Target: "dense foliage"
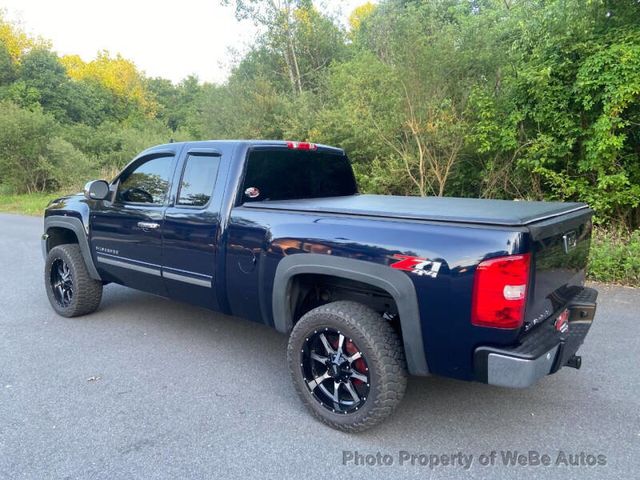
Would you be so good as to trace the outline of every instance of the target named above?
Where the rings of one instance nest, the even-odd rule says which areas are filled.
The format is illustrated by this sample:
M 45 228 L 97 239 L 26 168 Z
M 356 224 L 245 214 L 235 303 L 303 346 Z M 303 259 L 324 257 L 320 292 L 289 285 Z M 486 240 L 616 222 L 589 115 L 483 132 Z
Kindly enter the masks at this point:
M 58 57 L 44 40 L 28 38 L 18 27 L 0 19 L 0 184 L 17 192 L 51 191 L 76 186 L 84 179 L 114 171 L 146 146 L 174 139 L 207 138 L 290 138 L 340 145 L 348 151 L 357 172 L 362 190 L 382 193 L 587 201 L 597 211 L 598 222 L 629 230 L 640 225 L 640 0 L 386 0 L 356 8 L 346 29 L 309 0 L 220 0 L 234 8 L 239 21 L 254 21 L 261 32 L 249 52 L 239 61 L 224 85 L 203 84 L 191 76 L 177 85 L 163 79 L 145 77 L 129 60 L 102 51 L 91 63 L 74 56 Z
M 594 232 L 591 245 L 588 272 L 590 280 L 640 287 L 640 230 L 636 230 L 628 235 L 618 233 L 608 230 L 599 229 Z

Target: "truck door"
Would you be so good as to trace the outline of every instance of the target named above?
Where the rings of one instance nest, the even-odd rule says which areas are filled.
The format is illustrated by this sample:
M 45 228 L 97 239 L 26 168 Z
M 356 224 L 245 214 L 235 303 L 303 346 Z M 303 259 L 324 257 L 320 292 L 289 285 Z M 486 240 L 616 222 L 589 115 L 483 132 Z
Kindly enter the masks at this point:
M 91 244 L 97 268 L 103 278 L 134 288 L 161 295 L 167 295 L 161 276 L 162 232 L 163 218 L 167 203 L 170 184 L 175 168 L 175 155 L 171 152 L 156 152 L 138 159 L 124 170 L 114 185 L 116 191 L 112 202 L 104 202 L 91 213 Z
M 162 269 L 164 282 L 170 297 L 191 303 L 219 310 L 218 300 L 216 294 L 216 279 L 215 270 L 220 228 L 220 214 L 224 188 L 224 175 L 220 174 L 222 157 L 219 151 L 209 148 L 195 148 L 188 150 L 176 176 L 179 180 L 174 200 L 166 210 L 162 234 L 163 238 Z

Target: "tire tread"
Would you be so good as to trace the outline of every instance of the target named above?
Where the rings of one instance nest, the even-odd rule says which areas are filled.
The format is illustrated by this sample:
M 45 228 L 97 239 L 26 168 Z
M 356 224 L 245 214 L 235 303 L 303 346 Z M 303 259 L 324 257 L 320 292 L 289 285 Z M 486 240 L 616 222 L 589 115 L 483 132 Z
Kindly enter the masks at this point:
M 47 257 L 45 272 L 45 285 L 50 302 L 58 314 L 67 317 L 75 317 L 85 315 L 94 312 L 99 307 L 102 296 L 103 286 L 101 282 L 93 279 L 89 274 L 78 244 L 63 244 L 52 248 Z M 56 302 L 50 287 L 50 282 L 49 277 L 51 264 L 54 258 L 61 257 L 72 269 L 73 277 L 74 299 L 69 307 L 65 308 L 60 307 Z

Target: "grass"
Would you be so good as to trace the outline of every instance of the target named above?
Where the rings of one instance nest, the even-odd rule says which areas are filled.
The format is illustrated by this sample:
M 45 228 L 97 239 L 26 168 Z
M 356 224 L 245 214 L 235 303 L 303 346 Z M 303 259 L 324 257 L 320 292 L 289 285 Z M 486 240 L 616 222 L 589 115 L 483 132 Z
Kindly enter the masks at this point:
M 640 286 L 640 229 L 631 233 L 595 228 L 593 235 L 590 253 L 588 276 L 589 280 L 633 286 Z M 50 201 L 61 195 L 56 193 L 18 194 L 5 193 L 0 190 L 0 212 L 31 215 L 38 216 L 43 214 L 43 210 Z
M 640 287 L 640 228 L 630 233 L 596 228 L 593 235 L 590 252 L 588 278 L 595 281 Z
M 37 216 L 41 216 L 46 206 L 51 200 L 60 196 L 60 194 L 52 193 L 18 194 L 4 193 L 0 191 L 0 212 Z

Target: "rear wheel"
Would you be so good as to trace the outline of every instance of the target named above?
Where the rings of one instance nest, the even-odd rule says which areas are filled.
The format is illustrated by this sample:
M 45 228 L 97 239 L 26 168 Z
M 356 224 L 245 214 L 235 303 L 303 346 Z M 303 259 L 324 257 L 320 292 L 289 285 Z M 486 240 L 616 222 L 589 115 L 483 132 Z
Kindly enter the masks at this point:
M 323 422 L 339 430 L 354 432 L 365 430 L 381 422 L 391 414 L 403 398 L 406 387 L 407 377 L 404 355 L 400 339 L 391 326 L 378 314 L 367 306 L 352 301 L 340 301 L 318 307 L 305 314 L 295 326 L 291 334 L 288 347 L 288 359 L 289 367 L 297 392 L 310 411 Z
M 54 247 L 48 254 L 45 265 L 44 279 L 48 298 L 55 311 L 60 315 L 67 317 L 73 317 L 91 313 L 97 309 L 100 303 L 102 295 L 102 283 L 91 278 L 88 272 L 78 244 L 65 244 Z

